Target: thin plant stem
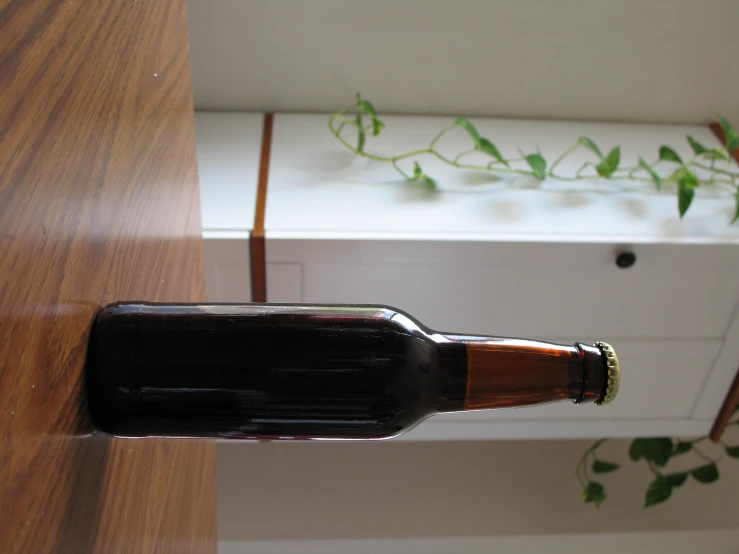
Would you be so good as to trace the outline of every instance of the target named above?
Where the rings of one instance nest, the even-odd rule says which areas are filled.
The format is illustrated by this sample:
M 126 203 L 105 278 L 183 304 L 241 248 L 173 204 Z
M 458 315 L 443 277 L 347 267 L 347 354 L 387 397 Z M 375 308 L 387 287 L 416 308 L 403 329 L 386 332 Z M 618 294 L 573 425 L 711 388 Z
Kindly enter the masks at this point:
M 474 148 L 462 152 L 459 154 L 454 158 L 454 162 L 458 162 L 461 158 L 478 151 L 476 148 Z
M 552 165 L 549 170 L 549 174 L 554 177 L 554 170 L 566 157 L 577 149 L 579 145 L 577 142 L 565 151 L 556 159 Z
M 700 457 L 704 460 L 710 463 L 716 463 L 720 460 L 715 460 L 709 457 L 696 447 L 692 445 L 692 450 Z
M 662 475 L 653 462 L 649 461 L 648 462 L 648 467 L 655 477 L 661 477 Z
M 456 123 L 448 126 L 442 129 L 432 140 L 429 146 L 430 149 L 434 149 L 434 148 L 436 144 L 443 136 L 445 134 L 449 131 L 450 131 L 456 127 L 457 127 Z
M 585 488 L 590 481 L 587 469 L 587 461 L 590 456 L 596 457 L 595 452 L 602 444 L 609 439 L 600 439 L 584 452 L 576 467 L 576 474 L 581 485 Z
M 696 167 L 707 170 L 724 175 L 730 176 L 735 178 L 739 173 L 736 173 L 723 169 L 705 165 L 699 162 L 693 162 L 692 166 L 693 165 Z
M 587 161 L 589 162 L 584 162 L 576 172 L 576 174 L 574 180 L 577 180 L 582 179 L 581 173 L 588 167 L 591 166 L 595 167 L 594 163 Z

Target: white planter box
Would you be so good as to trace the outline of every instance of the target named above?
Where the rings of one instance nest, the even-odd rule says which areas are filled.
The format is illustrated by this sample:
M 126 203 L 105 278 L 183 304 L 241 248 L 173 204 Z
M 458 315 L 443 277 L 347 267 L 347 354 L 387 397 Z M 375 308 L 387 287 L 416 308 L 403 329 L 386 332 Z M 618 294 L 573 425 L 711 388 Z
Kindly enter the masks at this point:
M 489 175 L 450 168 L 429 157 L 419 158 L 425 172 L 438 180 L 442 192 L 435 193 L 401 179 L 390 165 L 354 158 L 327 132 L 327 115 L 276 115 L 274 125 L 266 217 L 267 295 L 269 302 L 376 303 L 396 305 L 435 329 L 506 336 L 526 336 L 570 343 L 577 340 L 604 340 L 616 346 L 625 372 L 618 402 L 603 408 L 557 405 L 519 410 L 457 414 L 433 417 L 408 434 L 405 439 L 467 439 L 537 437 L 687 435 L 707 432 L 739 364 L 739 324 L 735 315 L 739 296 L 739 227 L 727 224 L 734 209 L 731 199 L 700 189 L 685 220 L 678 219 L 675 195 L 656 194 L 645 184 L 644 191 L 609 193 L 611 189 L 635 184 L 595 181 L 576 185 L 547 181 L 540 185 L 524 180 L 492 182 Z M 708 147 L 719 145 L 707 127 L 576 123 L 474 119 L 478 129 L 508 155 L 539 148 L 550 162 L 582 134 L 591 137 L 605 150 L 620 143 L 623 164 L 632 164 L 638 155 L 654 160 L 660 145 L 669 144 L 686 157 L 691 152 L 684 138 L 689 133 Z M 449 118 L 388 117 L 382 137 L 369 139 L 369 150 L 392 154 L 424 147 Z M 208 275 L 221 287 L 218 300 L 243 300 L 249 289 L 237 270 L 244 264 L 224 254 Z M 470 147 L 469 138 L 461 129 L 445 138 L 440 147 L 454 153 Z M 633 251 L 638 257 L 635 266 L 623 271 L 614 262 L 621 250 Z M 559 166 L 562 174 L 573 172 L 585 158 L 575 156 Z M 255 144 L 250 186 L 256 190 L 258 148 Z M 261 132 L 261 120 L 251 125 Z

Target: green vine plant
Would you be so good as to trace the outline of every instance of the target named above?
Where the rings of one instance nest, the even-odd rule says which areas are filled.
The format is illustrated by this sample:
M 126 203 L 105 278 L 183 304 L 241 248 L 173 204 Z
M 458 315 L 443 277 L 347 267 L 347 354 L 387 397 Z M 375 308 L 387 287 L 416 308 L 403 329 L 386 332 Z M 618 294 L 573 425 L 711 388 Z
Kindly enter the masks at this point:
M 562 181 L 576 181 L 598 179 L 614 179 L 648 182 L 659 190 L 666 184 L 676 184 L 679 216 L 684 216 L 693 201 L 696 189 L 702 186 L 712 185 L 732 194 L 737 205 L 731 223 L 739 221 L 739 173 L 716 164 L 731 161 L 730 152 L 739 147 L 739 134 L 725 117 L 718 118 L 726 138 L 726 148 L 707 148 L 690 135 L 686 138 L 694 154 L 685 160 L 671 146 L 660 146 L 656 161 L 650 163 L 640 156 L 637 165 L 621 166 L 621 146 L 614 146 L 605 154 L 593 140 L 582 135 L 550 164 L 539 151 L 526 154 L 519 150 L 520 157 L 506 158 L 491 140 L 482 136 L 468 119 L 458 118 L 435 135 L 427 146 L 392 156 L 381 155 L 368 151 L 369 139 L 378 136 L 386 126 L 371 102 L 357 93 L 355 103 L 331 115 L 329 121 L 329 130 L 344 146 L 355 154 L 374 161 L 390 163 L 405 180 L 418 182 L 433 190 L 437 190 L 437 181 L 425 173 L 418 161 L 414 160 L 412 174 L 403 169 L 399 163 L 405 160 L 430 156 L 456 168 L 532 177 L 540 181 L 550 178 Z M 437 145 L 445 134 L 460 127 L 468 133 L 471 140 L 470 149 L 451 155 L 443 153 Z M 574 175 L 563 175 L 556 172 L 562 161 L 579 149 L 587 149 L 594 158 L 583 163 Z M 465 163 L 465 158 L 475 153 L 481 153 L 489 157 L 490 161 L 484 165 Z M 660 176 L 655 168 L 666 163 L 671 171 L 667 176 Z M 352 130 L 356 139 L 353 144 L 346 138 L 347 130 Z
M 653 476 L 653 480 L 648 485 L 645 496 L 644 507 L 651 507 L 667 501 L 672 495 L 674 490 L 682 486 L 690 477 L 698 483 L 707 484 L 715 482 L 719 479 L 718 465 L 724 457 L 715 459 L 705 454 L 698 445 L 709 437 L 703 437 L 686 441 L 660 437 L 658 438 L 638 438 L 633 440 L 628 451 L 630 460 L 637 463 L 642 462 L 646 464 Z M 582 488 L 582 497 L 585 503 L 591 503 L 598 509 L 607 496 L 604 484 L 591 478 L 591 473 L 599 476 L 617 471 L 621 466 L 611 461 L 602 460 L 597 452 L 607 439 L 600 439 L 585 451 L 576 467 L 576 476 Z M 697 465 L 691 469 L 680 471 L 669 471 L 668 465 L 675 457 L 692 456 L 697 460 Z M 721 445 L 729 458 L 739 459 L 739 445 L 731 446 L 722 441 Z M 739 418 L 729 422 L 728 426 L 739 426 Z M 739 413 L 739 406 L 734 414 Z

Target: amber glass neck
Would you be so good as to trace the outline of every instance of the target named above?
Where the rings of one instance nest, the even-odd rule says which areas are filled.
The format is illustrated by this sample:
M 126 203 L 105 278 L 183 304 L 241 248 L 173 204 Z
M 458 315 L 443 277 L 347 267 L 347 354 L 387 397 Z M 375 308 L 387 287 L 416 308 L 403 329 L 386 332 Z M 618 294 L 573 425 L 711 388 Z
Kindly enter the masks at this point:
M 566 346 L 532 340 L 454 335 L 446 335 L 450 340 L 466 344 L 468 373 L 464 409 L 471 410 L 525 406 L 567 400 L 577 403 L 597 401 L 603 399 L 607 378 L 607 371 L 603 354 L 599 348 L 578 343 L 571 346 Z

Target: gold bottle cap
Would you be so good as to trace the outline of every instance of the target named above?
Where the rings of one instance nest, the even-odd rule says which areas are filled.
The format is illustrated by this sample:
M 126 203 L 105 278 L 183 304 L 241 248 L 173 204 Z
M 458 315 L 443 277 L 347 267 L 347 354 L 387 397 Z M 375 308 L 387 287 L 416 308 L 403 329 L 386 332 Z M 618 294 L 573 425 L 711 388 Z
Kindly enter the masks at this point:
M 617 395 L 619 389 L 621 373 L 620 372 L 620 366 L 618 358 L 613 347 L 606 343 L 597 341 L 596 345 L 602 352 L 606 359 L 608 376 L 606 388 L 603 398 L 596 401 L 596 405 L 604 405 L 610 403 Z

